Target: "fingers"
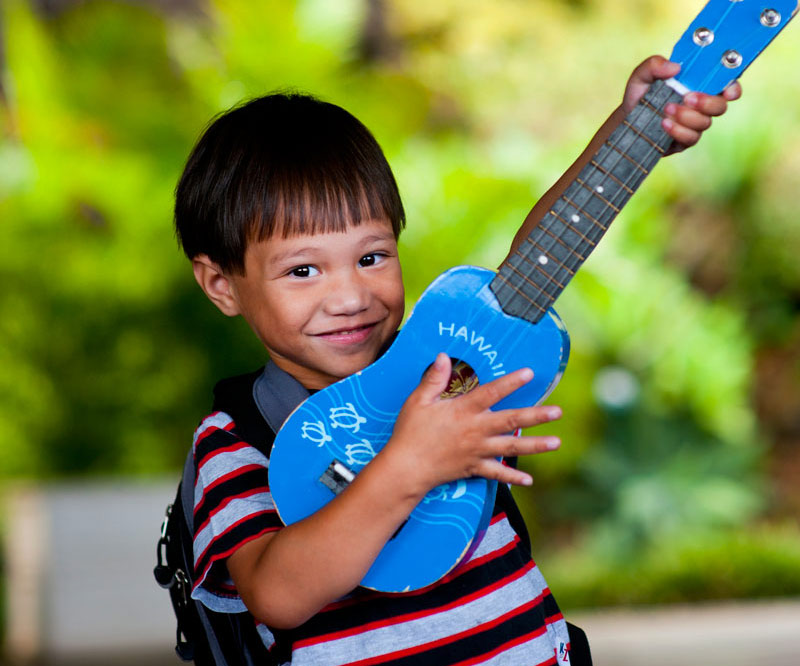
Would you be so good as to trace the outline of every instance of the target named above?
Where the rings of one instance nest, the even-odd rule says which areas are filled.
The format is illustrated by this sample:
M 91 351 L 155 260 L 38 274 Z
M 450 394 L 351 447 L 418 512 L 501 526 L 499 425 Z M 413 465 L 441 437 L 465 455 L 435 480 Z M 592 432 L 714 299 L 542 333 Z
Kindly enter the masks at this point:
M 510 458 L 544 453 L 556 450 L 561 447 L 561 441 L 559 437 L 553 436 L 522 436 L 504 435 L 491 438 L 490 443 L 494 457 Z
M 496 480 L 500 483 L 507 483 L 515 485 L 528 486 L 532 485 L 533 480 L 530 474 L 503 464 L 496 460 L 486 460 L 477 471 L 477 475 L 490 479 Z
M 450 358 L 447 354 L 440 352 L 437 356 L 433 363 L 425 372 L 419 386 L 412 395 L 416 399 L 426 402 L 431 402 L 437 399 L 440 394 L 446 389 L 452 372 L 452 362 Z
M 738 80 L 737 80 L 725 88 L 722 95 L 726 100 L 730 101 L 734 101 L 740 98 L 742 94 L 742 90 L 741 85 Z
M 702 135 L 711 125 L 711 118 L 721 116 L 726 112 L 728 102 L 738 99 L 742 92 L 740 84 L 736 81 L 731 84 L 719 95 L 710 95 L 694 92 L 687 94 L 681 104 L 668 104 L 665 110 L 665 116 L 662 123 L 663 129 L 676 141 L 670 152 L 676 152 L 696 144 Z M 650 84 L 659 79 L 665 79 L 676 76 L 680 70 L 680 64 L 669 61 L 661 56 L 652 56 L 640 64 L 634 71 L 629 80 L 623 103 L 624 110 L 629 113 L 642 96 Z
M 478 408 L 483 409 L 488 409 L 507 396 L 530 381 L 533 377 L 533 371 L 529 368 L 523 368 L 503 376 L 487 384 L 482 385 L 464 397 L 475 403 Z
M 654 81 L 658 79 L 666 79 L 676 75 L 680 70 L 680 65 L 670 61 L 661 56 L 652 56 L 636 67 L 628 80 L 623 99 L 623 107 L 626 114 L 632 111 Z
M 648 58 L 639 65 L 634 71 L 631 78 L 645 83 L 650 84 L 659 79 L 666 79 L 677 75 L 680 70 L 680 65 L 674 62 L 668 60 L 662 56 L 656 55 Z
M 497 433 L 511 433 L 518 429 L 526 428 L 558 420 L 562 414 L 561 408 L 557 406 L 536 406 L 534 407 L 493 411 L 488 412 L 487 417 L 491 431 Z
M 496 457 L 511 457 L 544 453 L 558 449 L 562 443 L 558 437 L 520 437 L 506 436 L 497 438 L 494 442 L 497 452 L 495 457 L 483 459 L 475 470 L 475 475 L 505 483 L 528 486 L 532 484 L 532 477 L 527 473 L 504 464 Z

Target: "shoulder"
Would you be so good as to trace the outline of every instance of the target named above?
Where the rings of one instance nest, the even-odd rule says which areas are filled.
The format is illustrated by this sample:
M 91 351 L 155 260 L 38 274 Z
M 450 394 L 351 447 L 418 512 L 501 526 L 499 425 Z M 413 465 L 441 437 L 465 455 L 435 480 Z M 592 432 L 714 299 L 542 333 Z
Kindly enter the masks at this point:
M 239 473 L 252 466 L 268 468 L 268 457 L 253 444 L 242 436 L 236 423 L 230 414 L 220 411 L 214 411 L 202 420 L 193 437 L 193 451 L 198 485 L 205 485 L 221 476 Z

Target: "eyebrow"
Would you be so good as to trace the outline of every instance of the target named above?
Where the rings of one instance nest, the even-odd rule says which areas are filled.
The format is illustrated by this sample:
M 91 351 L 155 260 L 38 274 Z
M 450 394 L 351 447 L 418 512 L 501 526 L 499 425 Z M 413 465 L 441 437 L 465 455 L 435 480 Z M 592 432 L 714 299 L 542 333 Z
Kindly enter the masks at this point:
M 316 252 L 319 248 L 315 246 L 305 246 L 300 248 L 280 253 L 272 257 L 273 263 L 281 263 L 290 261 L 298 257 L 302 257 L 304 254 Z M 366 245 L 377 242 L 386 242 L 394 240 L 394 234 L 390 231 L 385 233 L 377 233 L 368 235 L 362 239 L 362 243 Z

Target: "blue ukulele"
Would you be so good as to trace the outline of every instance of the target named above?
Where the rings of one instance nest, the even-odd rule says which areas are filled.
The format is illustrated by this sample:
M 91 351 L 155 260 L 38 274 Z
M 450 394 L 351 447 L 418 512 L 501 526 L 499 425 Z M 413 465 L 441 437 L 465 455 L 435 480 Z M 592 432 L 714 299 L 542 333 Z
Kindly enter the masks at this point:
M 295 410 L 278 433 L 271 456 L 269 474 L 271 490 L 283 523 L 290 524 L 306 518 L 332 500 L 386 444 L 399 411 L 438 352 L 444 351 L 469 371 L 454 378 L 455 390 L 468 390 L 470 382 L 485 383 L 521 367 L 532 367 L 535 379 L 497 404 L 496 410 L 538 404 L 555 388 L 566 366 L 569 349 L 568 332 L 551 306 L 605 233 L 609 225 L 673 141 L 661 128 L 662 109 L 692 90 L 716 95 L 737 78 L 797 12 L 799 0 L 711 0 L 677 43 L 670 59 L 683 65 L 676 79 L 656 82 L 515 252 L 496 272 L 472 266 L 458 266 L 440 275 L 424 292 L 390 349 L 370 367 L 313 395 Z M 496 482 L 470 477 L 432 489 L 384 548 L 360 584 L 386 593 L 419 589 L 441 579 L 476 548 L 488 524 L 495 500 Z

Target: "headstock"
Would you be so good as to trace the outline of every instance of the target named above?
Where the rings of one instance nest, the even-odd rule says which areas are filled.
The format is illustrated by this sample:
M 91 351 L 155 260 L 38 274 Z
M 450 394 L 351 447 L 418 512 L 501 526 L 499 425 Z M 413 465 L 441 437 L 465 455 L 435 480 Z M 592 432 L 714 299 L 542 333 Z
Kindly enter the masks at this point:
M 675 79 L 689 90 L 713 94 L 718 94 L 729 84 L 738 78 L 797 12 L 800 0 L 710 0 L 674 47 L 670 60 L 682 64 L 682 69 Z

